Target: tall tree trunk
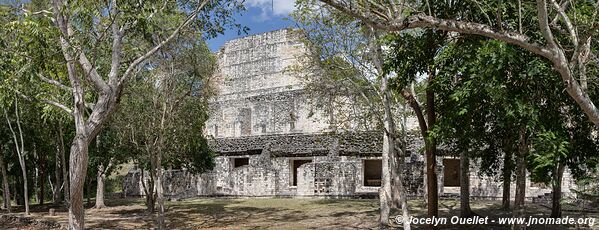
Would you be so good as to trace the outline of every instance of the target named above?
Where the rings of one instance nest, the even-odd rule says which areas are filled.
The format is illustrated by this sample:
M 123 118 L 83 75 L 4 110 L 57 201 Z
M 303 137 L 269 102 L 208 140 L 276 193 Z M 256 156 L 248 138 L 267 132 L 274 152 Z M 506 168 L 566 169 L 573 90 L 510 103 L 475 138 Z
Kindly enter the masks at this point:
M 2 175 L 3 187 L 3 208 L 8 209 L 6 210 L 10 213 L 11 211 L 11 198 L 9 184 L 8 177 L 5 164 L 3 155 L 0 154 L 0 170 Z
M 92 192 L 91 194 L 92 188 L 91 190 L 92 186 L 92 181 L 91 179 L 89 180 L 85 183 L 86 185 L 86 192 L 87 206 L 91 206 L 92 202 L 91 201 Z
M 423 185 L 423 192 L 422 196 L 423 202 L 423 206 L 421 207 L 428 207 L 428 186 L 427 175 L 426 177 L 428 170 L 427 165 L 427 159 L 426 154 L 425 157 L 423 159 L 423 163 L 424 167 L 422 169 L 423 176 L 424 175 L 422 179 Z M 425 138 L 425 136 L 422 137 Z
M 402 122 L 402 134 L 401 139 L 397 138 L 395 139 L 395 143 L 401 143 L 400 148 L 396 148 L 394 152 L 395 152 L 391 161 L 391 170 L 393 178 L 391 182 L 393 195 L 393 203 L 396 208 L 400 208 L 403 221 L 403 229 L 411 229 L 411 225 L 409 221 L 409 209 L 407 201 L 407 194 L 406 189 L 404 185 L 404 181 L 403 174 L 405 166 L 406 148 L 407 143 L 406 138 L 406 132 L 405 127 L 406 121 L 405 116 Z M 404 112 L 405 110 L 405 104 L 404 106 Z
M 511 187 L 512 165 L 511 167 L 512 163 L 511 155 L 509 152 L 505 152 L 504 155 L 504 160 L 502 172 L 503 182 L 502 206 L 502 209 L 507 210 L 511 209 L 510 208 Z
M 64 135 L 62 129 L 62 122 L 60 122 L 59 125 L 59 129 L 60 151 L 60 156 L 62 175 L 62 181 L 64 186 L 61 186 L 63 190 L 64 195 L 63 195 L 67 208 L 70 206 L 70 188 L 69 184 L 70 184 L 69 176 L 65 153 Z
M 95 208 L 98 209 L 104 208 L 106 207 L 104 199 L 105 197 L 104 193 L 105 191 L 105 180 L 107 175 L 108 169 L 109 171 L 112 165 L 112 159 L 110 159 L 108 164 L 105 168 L 103 164 L 98 165 L 97 179 L 96 200 Z
M 60 204 L 61 200 L 61 197 L 60 192 L 62 185 L 61 174 L 61 149 L 60 144 L 56 144 L 55 160 L 54 175 L 55 179 L 52 192 L 53 196 L 52 195 L 53 203 L 56 205 Z
M 39 180 L 38 184 L 40 187 L 38 193 L 39 191 L 38 198 L 39 204 L 42 205 L 44 204 L 45 186 L 45 170 L 42 168 L 40 168 L 40 173 L 38 178 Z
M 390 139 L 386 133 L 383 136 L 383 141 L 382 164 L 382 184 L 379 190 L 380 210 L 380 217 L 379 221 L 381 226 L 385 226 L 389 225 L 391 194 L 390 178 L 389 169 L 389 152 L 392 151 L 392 146 L 390 146 Z
M 154 160 L 152 155 L 151 157 L 150 166 L 150 170 L 148 173 L 150 177 L 149 178 L 147 184 L 145 181 L 143 177 L 143 169 L 142 172 L 142 186 L 144 187 L 144 191 L 146 195 L 146 204 L 148 213 L 153 213 L 155 210 L 155 191 L 154 193 L 155 187 L 154 181 L 155 175 L 155 167 L 153 162 Z
M 371 49 L 369 54 L 376 69 L 381 78 L 381 82 L 379 94 L 382 95 L 382 100 L 384 111 L 383 123 L 384 123 L 382 159 L 382 182 L 379 190 L 380 210 L 380 217 L 379 222 L 381 227 L 389 225 L 390 209 L 392 198 L 390 164 L 390 160 L 393 156 L 394 148 L 394 131 L 395 129 L 391 112 L 391 95 L 388 88 L 388 80 L 384 72 L 382 60 L 382 50 L 380 44 L 378 44 L 378 36 L 377 31 L 372 28 L 368 28 L 369 38 L 368 44 Z
M 513 216 L 517 218 L 523 218 L 525 214 L 524 211 L 526 191 L 526 156 L 528 152 L 528 146 L 527 139 L 526 130 L 523 126 L 519 131 L 518 152 L 516 159 L 516 192 L 514 206 Z M 512 224 L 512 229 L 525 229 L 525 225 Z
M 391 174 L 392 178 L 391 182 L 392 190 L 392 203 L 394 208 L 400 209 L 402 214 L 403 222 L 404 229 L 410 229 L 411 227 L 409 221 L 409 209 L 407 201 L 407 193 L 403 183 L 404 181 L 403 174 L 405 166 L 405 158 L 407 153 L 406 146 L 407 145 L 406 136 L 407 136 L 406 129 L 407 118 L 406 113 L 406 105 L 402 105 L 403 117 L 400 121 L 402 129 L 402 133 L 401 138 L 396 137 L 394 141 L 395 145 L 394 154 L 390 160 L 391 164 Z
M 166 103 L 165 103 L 162 117 L 161 122 L 161 127 L 159 137 L 158 146 L 158 150 L 156 153 L 156 163 L 155 163 L 157 171 L 156 180 L 156 191 L 158 207 L 159 208 L 157 221 L 158 229 L 161 230 L 166 229 L 166 226 L 164 214 L 165 210 L 164 203 L 163 186 L 163 182 L 162 184 L 164 170 L 162 166 L 162 154 L 164 141 L 162 137 L 162 133 L 164 130 L 165 121 L 166 113 Z
M 15 180 L 13 186 L 14 191 L 15 203 L 18 205 L 24 205 L 23 192 L 23 186 L 21 186 L 23 182 L 22 179 L 23 178 L 19 176 L 15 176 Z
M 23 181 L 23 194 L 25 209 L 25 214 L 28 215 L 30 214 L 29 207 L 28 185 L 28 180 L 27 178 L 26 167 L 23 159 L 21 165 L 21 166 Z
M 23 132 L 21 126 L 18 105 L 18 101 L 19 100 L 15 99 L 15 112 L 16 122 L 19 134 L 19 139 L 17 136 L 8 117 L 7 111 L 3 107 L 6 120 L 8 124 L 13 137 L 16 152 L 17 152 L 19 163 L 21 167 L 22 174 L 23 180 L 23 193 L 25 208 L 25 214 L 29 216 L 29 210 L 28 189 L 28 185 L 26 166 L 24 156 L 24 145 Z
M 414 84 L 411 84 L 410 88 L 406 88 L 401 92 L 402 96 L 408 103 L 416 115 L 418 123 L 422 138 L 426 140 L 428 129 L 427 122 L 420 104 L 416 98 L 414 88 Z M 424 203 L 428 206 L 428 182 L 426 175 L 423 180 L 424 187 L 423 196 Z M 425 167 L 423 169 L 423 174 L 428 175 L 428 161 L 426 156 L 424 162 Z
M 83 199 L 84 195 L 84 185 L 87 169 L 89 139 L 84 136 L 83 134 L 77 133 L 71 146 L 69 161 L 70 168 L 69 173 L 70 184 L 69 199 L 69 229 L 84 229 L 84 203 Z
M 469 200 L 470 192 L 470 164 L 469 157 L 465 150 L 460 153 L 460 175 L 459 173 L 460 181 L 460 217 L 470 217 L 474 215 L 471 209 Z
M 387 76 L 381 76 L 381 94 L 383 95 L 384 117 L 384 132 L 383 141 L 382 164 L 382 185 L 379 192 L 381 209 L 380 210 L 380 223 L 383 227 L 389 224 L 390 205 L 392 201 L 391 180 L 391 170 L 390 168 L 392 159 L 394 159 L 395 145 L 395 126 L 392 115 L 391 106 L 391 95 L 388 89 L 388 82 Z M 402 180 L 395 181 L 397 185 L 402 186 Z M 394 173 L 398 176 L 402 175 L 401 172 L 399 173 Z
M 429 71 L 429 76 L 428 80 L 429 84 L 426 91 L 426 96 L 427 102 L 426 106 L 427 124 L 428 127 L 425 139 L 426 150 L 427 184 L 428 206 L 428 217 L 438 216 L 438 183 L 436 171 L 436 141 L 431 137 L 430 131 L 434 126 L 436 122 L 435 107 L 434 93 L 430 86 L 430 85 L 434 79 L 434 70 Z
M 38 155 L 38 158 L 41 159 L 39 163 L 39 169 L 38 186 L 40 186 L 38 192 L 38 202 L 40 205 L 44 204 L 45 187 L 46 169 L 46 159 L 45 154 L 41 154 L 43 155 Z
M 564 164 L 560 162 L 554 172 L 554 176 L 552 190 L 553 188 L 552 197 L 552 204 L 551 217 L 554 218 L 561 218 L 562 214 L 561 200 L 562 196 L 561 187 L 562 189 L 561 182 L 562 184 L 563 175 L 565 168 Z
M 100 173 L 97 177 L 97 186 L 96 193 L 95 208 L 98 209 L 105 208 L 106 206 L 104 200 L 104 187 L 105 175 L 101 174 Z
M 39 193 L 40 187 L 38 183 L 39 183 L 39 164 L 38 166 L 39 160 L 36 160 L 34 164 L 33 191 L 34 196 L 36 203 L 40 204 L 40 198 Z M 35 154 L 35 147 L 34 149 L 34 159 L 38 159 L 37 154 Z
M 161 230 L 166 229 L 165 217 L 164 216 L 165 208 L 164 203 L 163 186 L 162 181 L 164 170 L 162 166 L 159 166 L 158 169 L 156 180 L 157 180 L 156 189 L 158 207 L 159 209 L 158 218 L 157 223 L 158 221 L 158 229 Z M 161 158 L 160 156 L 159 159 Z

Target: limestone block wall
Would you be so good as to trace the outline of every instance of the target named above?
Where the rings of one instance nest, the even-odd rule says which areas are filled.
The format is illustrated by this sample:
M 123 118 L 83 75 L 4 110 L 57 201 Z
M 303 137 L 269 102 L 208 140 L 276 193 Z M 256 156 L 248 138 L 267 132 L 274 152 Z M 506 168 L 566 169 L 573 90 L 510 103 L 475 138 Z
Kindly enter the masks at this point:
M 181 170 L 166 171 L 164 181 L 165 197 L 178 199 L 199 196 L 327 196 L 334 197 L 351 196 L 368 193 L 376 194 L 379 188 L 364 186 L 363 177 L 363 159 L 381 159 L 376 157 L 365 158 L 353 156 L 341 156 L 337 157 L 323 156 L 311 157 L 312 163 L 305 164 L 298 168 L 297 186 L 291 186 L 291 178 L 290 161 L 298 158 L 292 157 L 273 157 L 265 158 L 260 155 L 247 155 L 253 163 L 249 165 L 231 169 L 230 157 L 224 156 L 217 157 L 215 170 L 197 175 Z M 502 195 L 502 184 L 497 178 L 481 175 L 471 171 L 471 196 L 495 199 L 500 199 Z M 417 161 L 415 162 L 407 162 L 404 172 L 404 182 L 409 196 L 422 196 L 424 189 L 424 181 L 423 162 Z M 128 196 L 144 196 L 141 180 L 141 171 L 133 170 L 124 179 L 124 193 Z M 528 180 L 526 198 L 531 199 L 551 192 L 550 187 L 536 187 Z M 440 191 L 441 195 L 459 195 L 459 187 L 444 187 L 442 173 L 439 173 Z M 565 174 L 563 185 L 563 191 L 566 196 L 570 195 L 573 181 L 569 173 Z M 515 184 L 512 183 L 511 197 L 515 196 Z M 148 180 L 147 172 L 144 172 L 144 178 Z
M 214 173 L 216 172 L 206 172 L 208 173 L 203 173 L 199 175 L 197 175 L 196 181 L 196 185 L 197 196 L 211 196 L 216 195 L 218 194 L 216 184 L 216 179 L 218 176 Z
M 166 197 L 181 198 L 199 196 L 329 196 L 333 197 L 357 195 L 367 193 L 377 193 L 379 187 L 364 186 L 364 160 L 380 158 L 381 143 L 377 133 L 347 133 L 343 134 L 314 134 L 270 135 L 235 138 L 214 139 L 210 146 L 221 155 L 215 158 L 215 169 L 198 175 L 193 175 L 184 171 L 167 171 L 164 176 Z M 422 140 L 416 136 L 410 136 L 408 147 L 409 156 L 405 158 L 406 166 L 403 170 L 404 182 L 409 196 L 421 196 L 424 192 L 424 164 L 420 144 Z M 502 194 L 502 184 L 498 178 L 480 174 L 479 163 L 471 162 L 471 195 L 475 197 L 500 198 Z M 125 179 L 124 191 L 126 195 L 143 195 L 143 189 L 141 185 L 141 172 L 133 169 Z M 451 156 L 439 156 L 437 160 L 438 165 L 439 187 L 441 195 L 459 195 L 459 187 L 444 187 L 443 158 Z M 532 198 L 551 192 L 549 187 L 538 187 L 527 181 L 527 197 Z M 312 161 L 299 167 L 297 177 L 297 186 L 292 186 L 293 172 L 291 162 L 299 159 Z M 567 170 L 564 176 L 563 192 L 567 195 L 574 182 Z M 240 157 L 248 158 L 248 165 L 235 168 L 232 164 L 233 159 Z M 512 198 L 515 192 L 515 186 L 512 182 Z M 148 179 L 147 173 L 143 176 Z
M 481 173 L 480 162 L 474 161 L 470 165 L 470 195 L 473 197 L 482 197 L 492 199 L 501 199 L 503 194 L 503 183 L 500 178 L 500 175 L 490 176 Z M 530 176 L 526 176 L 526 199 L 532 199 L 552 192 L 552 187 L 530 182 Z M 573 195 L 572 189 L 576 188 L 575 182 L 568 168 L 564 173 L 562 181 L 562 192 L 565 196 L 569 196 Z M 441 163 L 440 167 L 439 180 L 442 195 L 447 195 L 449 194 L 456 195 L 460 194 L 460 187 L 453 187 L 443 186 L 443 172 L 442 174 L 443 167 Z M 515 187 L 516 189 L 515 179 L 512 179 L 512 183 L 510 185 L 510 197 L 515 197 Z M 438 158 L 442 159 L 443 157 Z
M 141 184 L 141 170 L 138 170 L 134 169 L 130 171 L 129 171 L 127 175 L 124 177 L 123 182 L 123 193 L 124 195 L 139 196 L 143 195 L 143 188 Z

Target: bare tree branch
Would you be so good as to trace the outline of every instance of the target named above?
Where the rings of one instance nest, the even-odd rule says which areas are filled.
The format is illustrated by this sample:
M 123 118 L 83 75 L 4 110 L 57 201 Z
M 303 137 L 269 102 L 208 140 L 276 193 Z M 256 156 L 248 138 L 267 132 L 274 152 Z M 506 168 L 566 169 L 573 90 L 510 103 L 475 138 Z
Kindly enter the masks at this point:
M 110 71 L 108 75 L 109 83 L 110 85 L 114 85 L 116 82 L 116 76 L 117 76 L 121 58 L 122 44 L 122 38 L 124 30 L 123 28 L 119 28 L 117 21 L 118 13 L 117 3 L 116 0 L 111 1 L 110 11 L 113 18 L 115 22 L 111 24 L 113 36 L 112 50 L 111 59 L 111 67 Z
M 39 101 L 40 101 L 47 104 L 52 105 L 63 110 L 67 113 L 71 115 L 73 114 L 72 110 L 66 106 L 62 104 L 55 101 L 54 101 L 47 99 L 39 99 Z
M 547 10 L 546 1 L 544 0 L 536 0 L 537 4 L 537 12 L 539 23 L 539 27 L 543 36 L 544 37 L 546 41 L 548 46 L 553 49 L 558 47 L 554 39 L 554 37 L 550 27 L 549 27 Z
M 389 31 L 399 31 L 416 28 L 433 28 L 467 34 L 481 35 L 487 37 L 503 41 L 508 43 L 517 45 L 536 54 L 550 59 L 553 55 L 550 49 L 547 48 L 530 41 L 529 37 L 523 34 L 506 31 L 497 31 L 488 25 L 477 23 L 462 21 L 458 21 L 447 19 L 441 19 L 422 14 L 416 14 L 403 19 L 399 19 L 391 21 L 385 21 L 378 18 L 368 17 L 357 7 L 349 8 L 348 5 L 335 0 L 320 0 L 339 10 L 359 19 L 377 29 Z
M 558 13 L 559 16 L 563 18 L 564 22 L 572 40 L 573 44 L 578 45 L 578 37 L 573 25 L 566 13 L 565 13 L 555 0 L 549 0 L 552 5 L 554 8 Z
M 41 99 L 30 97 L 24 94 L 18 90 L 11 88 L 10 89 L 20 97 L 28 101 L 39 101 L 49 105 L 51 105 L 63 110 L 69 114 L 69 115 L 73 115 L 72 109 L 71 109 L 68 107 L 67 106 L 55 101 L 43 98 Z
M 37 74 L 40 79 L 45 82 L 53 85 L 64 90 L 71 91 L 72 89 L 72 88 L 67 86 L 63 84 L 58 81 L 51 79 L 50 79 L 46 77 L 42 75 L 44 74 L 39 73 Z
M 99 93 L 107 93 L 109 90 L 109 88 L 105 81 L 102 78 L 97 71 L 95 66 L 91 64 L 86 55 L 80 47 L 75 47 L 79 52 L 79 62 L 85 73 L 84 75 L 90 80 Z

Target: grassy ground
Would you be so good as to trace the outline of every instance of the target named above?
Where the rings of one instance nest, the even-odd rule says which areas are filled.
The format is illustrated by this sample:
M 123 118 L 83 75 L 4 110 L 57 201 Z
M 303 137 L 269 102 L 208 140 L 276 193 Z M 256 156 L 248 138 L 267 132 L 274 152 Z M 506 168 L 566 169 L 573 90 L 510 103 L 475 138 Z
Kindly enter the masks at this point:
M 259 198 L 237 199 L 215 198 L 200 198 L 175 202 L 167 202 L 167 229 L 343 229 L 377 229 L 378 209 L 378 201 L 374 200 L 293 198 Z M 153 215 L 147 213 L 142 199 L 109 199 L 107 202 L 108 208 L 99 210 L 93 209 L 86 209 L 86 227 L 97 229 L 150 229 L 154 227 Z M 55 216 L 48 216 L 48 208 L 57 208 L 50 205 L 41 206 L 37 205 L 32 207 L 32 219 L 41 220 L 53 220 L 65 226 L 67 222 L 67 214 L 65 209 L 59 207 Z M 472 207 L 479 215 L 495 217 L 510 216 L 511 211 L 499 211 L 499 201 L 473 201 Z M 440 204 L 440 215 L 446 217 L 458 215 L 459 204 L 457 200 L 443 200 Z M 490 225 L 486 226 L 463 226 L 445 225 L 441 229 L 509 229 L 509 226 Z M 10 222 L 3 223 L 0 220 L 0 228 L 15 229 L 44 229 L 44 226 L 33 226 Z M 527 208 L 527 215 L 539 216 L 548 215 L 549 210 L 539 205 L 529 204 Z M 420 216 L 425 215 L 424 204 L 420 201 L 410 201 L 410 208 L 413 215 Z M 529 229 L 567 229 L 562 226 L 534 226 Z M 565 212 L 563 216 L 581 216 L 582 214 Z M 599 214 L 590 214 L 596 218 L 599 223 Z M 594 229 L 599 229 L 597 222 Z M 418 229 L 424 226 L 414 226 Z M 570 226 L 571 230 L 576 226 Z

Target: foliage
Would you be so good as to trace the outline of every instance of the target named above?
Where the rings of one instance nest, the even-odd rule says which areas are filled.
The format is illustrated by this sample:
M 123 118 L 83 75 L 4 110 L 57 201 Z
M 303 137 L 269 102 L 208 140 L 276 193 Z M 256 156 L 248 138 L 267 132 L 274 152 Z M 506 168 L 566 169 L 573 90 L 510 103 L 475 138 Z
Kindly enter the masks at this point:
M 165 157 L 162 162 L 163 166 L 169 166 L 177 168 L 185 168 L 193 172 L 201 172 L 212 168 L 214 155 L 208 147 L 207 140 L 203 135 L 204 123 L 208 117 L 208 99 L 212 94 L 210 86 L 210 82 L 215 61 L 207 47 L 203 42 L 195 40 L 179 40 L 190 45 L 187 49 L 168 50 L 163 53 L 160 59 L 156 59 L 154 63 L 155 68 L 146 70 L 138 75 L 130 84 L 122 99 L 122 105 L 113 121 L 119 133 L 119 139 L 124 140 L 125 148 L 132 153 L 133 158 L 147 168 L 150 161 L 149 157 L 156 151 L 162 151 Z M 187 43 L 191 41 L 196 43 Z

